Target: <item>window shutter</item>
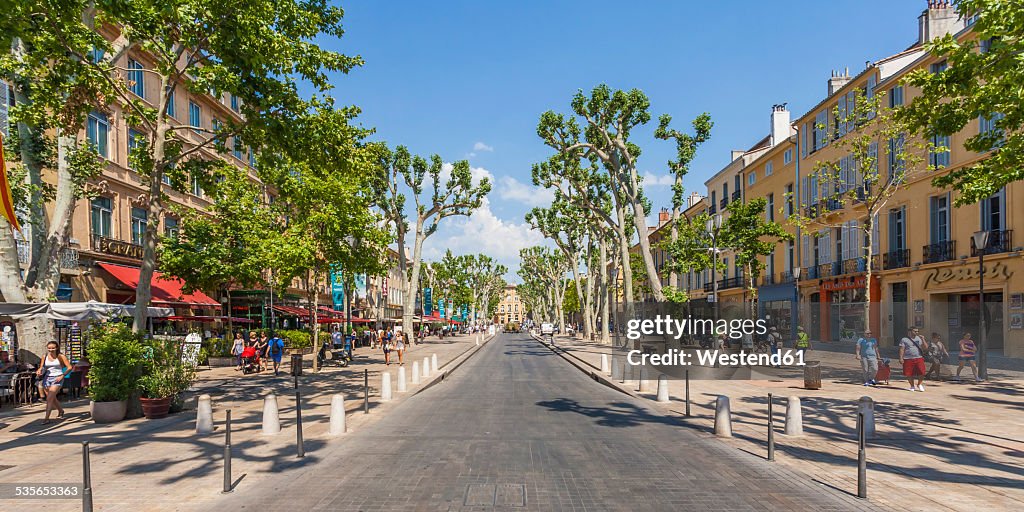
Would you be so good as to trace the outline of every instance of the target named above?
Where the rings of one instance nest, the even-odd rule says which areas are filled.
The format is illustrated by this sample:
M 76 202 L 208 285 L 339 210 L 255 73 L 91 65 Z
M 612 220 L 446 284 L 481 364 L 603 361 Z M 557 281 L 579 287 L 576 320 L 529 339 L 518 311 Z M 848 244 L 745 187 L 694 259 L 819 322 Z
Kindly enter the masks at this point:
M 872 228 L 872 254 L 878 254 L 880 251 L 880 237 L 879 216 L 876 212 L 873 217 Z
M 9 136 L 8 102 L 9 92 L 7 83 L 0 81 L 0 130 L 5 136 Z
M 808 235 L 802 235 L 802 243 L 801 264 L 805 267 L 811 266 L 811 262 L 810 243 Z

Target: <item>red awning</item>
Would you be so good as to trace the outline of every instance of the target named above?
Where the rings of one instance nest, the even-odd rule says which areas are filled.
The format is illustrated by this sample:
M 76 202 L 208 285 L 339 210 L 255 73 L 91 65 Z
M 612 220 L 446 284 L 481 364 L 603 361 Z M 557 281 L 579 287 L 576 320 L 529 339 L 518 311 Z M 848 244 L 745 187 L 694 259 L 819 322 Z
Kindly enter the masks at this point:
M 302 317 L 310 317 L 309 311 L 304 308 L 298 307 L 289 306 L 281 305 L 274 305 L 273 308 L 278 311 L 287 315 Z
M 184 321 L 211 322 L 215 321 L 218 322 L 225 322 L 228 317 L 220 316 L 206 316 L 199 315 L 195 316 L 175 316 L 165 317 L 169 320 Z M 235 323 L 255 323 L 253 320 L 245 318 L 233 317 L 230 319 Z
M 189 294 L 183 292 L 184 283 L 181 279 L 171 276 L 166 276 L 160 272 L 154 272 L 151 283 L 152 295 L 152 302 L 163 304 L 188 304 L 221 307 L 218 302 L 202 292 L 197 290 Z M 96 264 L 106 271 L 123 284 L 134 291 L 138 286 L 140 271 L 139 267 L 133 267 L 100 262 Z

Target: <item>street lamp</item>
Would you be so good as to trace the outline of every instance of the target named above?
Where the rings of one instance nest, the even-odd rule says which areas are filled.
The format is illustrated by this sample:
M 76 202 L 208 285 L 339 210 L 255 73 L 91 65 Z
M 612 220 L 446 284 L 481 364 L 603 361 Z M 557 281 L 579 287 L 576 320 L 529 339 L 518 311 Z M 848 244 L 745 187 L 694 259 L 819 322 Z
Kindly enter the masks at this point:
M 974 232 L 973 237 L 974 244 L 979 256 L 979 286 L 980 326 L 978 356 L 979 378 L 983 380 L 987 380 L 987 311 L 985 306 L 984 285 L 984 275 L 985 271 L 984 262 L 984 255 L 988 245 L 989 241 L 990 232 L 985 230 Z
M 706 221 L 706 231 L 712 242 L 712 255 L 713 259 L 712 266 L 712 280 L 713 294 L 712 292 L 714 319 L 716 325 L 719 318 L 719 304 L 717 275 L 718 239 L 718 233 L 722 225 L 722 215 L 717 213 Z
M 795 310 L 793 317 L 793 326 L 791 330 L 793 335 L 796 336 L 796 330 L 799 325 L 800 303 L 800 297 L 799 284 L 802 272 L 802 267 L 796 267 L 791 270 L 794 278 L 796 295 Z

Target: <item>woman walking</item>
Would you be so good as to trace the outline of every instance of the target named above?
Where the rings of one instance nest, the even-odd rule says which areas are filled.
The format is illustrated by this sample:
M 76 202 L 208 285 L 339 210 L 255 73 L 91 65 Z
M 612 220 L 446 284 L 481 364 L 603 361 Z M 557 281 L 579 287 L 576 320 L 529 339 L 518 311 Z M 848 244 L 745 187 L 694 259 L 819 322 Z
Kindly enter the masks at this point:
M 245 343 L 242 337 L 241 332 L 236 332 L 234 337 L 232 349 L 232 353 L 236 358 L 237 364 L 236 371 L 240 371 L 242 368 L 242 357 L 241 355 L 245 347 Z
M 940 380 L 941 376 L 941 366 L 943 361 L 947 358 L 949 354 L 942 341 L 941 336 L 937 333 L 933 332 L 931 342 L 928 347 L 928 358 L 931 365 L 925 376 L 928 379 L 934 372 L 935 380 Z
M 259 340 L 255 345 L 256 351 L 257 352 L 258 366 L 257 371 L 263 371 L 266 367 L 266 361 L 269 344 L 268 334 L 265 331 L 260 333 Z
M 59 401 L 58 396 L 65 374 L 65 370 L 71 367 L 70 363 L 65 356 L 59 353 L 59 344 L 55 341 L 50 341 L 47 345 L 47 353 L 36 372 L 37 376 L 42 379 L 39 386 L 40 396 L 44 397 L 46 401 L 45 416 L 43 424 L 49 424 L 51 411 L 57 409 L 59 418 L 63 417 L 65 412 Z
M 958 366 L 955 379 L 953 380 L 960 381 L 960 374 L 964 367 L 965 362 L 969 362 L 976 382 L 982 382 L 978 375 L 975 357 L 976 359 L 976 345 L 970 332 L 965 332 L 959 342 Z
M 404 365 L 403 359 L 403 355 L 406 348 L 407 340 L 406 335 L 404 331 L 397 333 L 395 340 L 395 349 L 397 353 L 398 357 L 398 363 L 400 367 Z
M 390 366 L 390 353 L 393 347 L 390 330 L 386 335 L 382 337 L 381 342 L 381 346 L 384 356 L 386 366 Z

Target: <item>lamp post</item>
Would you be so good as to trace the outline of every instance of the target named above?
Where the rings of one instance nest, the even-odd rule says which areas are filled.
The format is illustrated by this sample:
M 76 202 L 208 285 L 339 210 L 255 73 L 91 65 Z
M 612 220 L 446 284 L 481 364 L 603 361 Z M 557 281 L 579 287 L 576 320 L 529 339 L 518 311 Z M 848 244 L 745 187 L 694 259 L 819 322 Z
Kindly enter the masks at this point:
M 713 301 L 713 313 L 716 326 L 719 318 L 719 304 L 717 275 L 718 241 L 718 234 L 722 224 L 722 215 L 717 213 L 706 221 L 706 231 L 712 242 L 712 285 L 713 291 L 712 295 Z
M 985 230 L 974 232 L 973 237 L 974 244 L 979 256 L 979 297 L 980 317 L 978 357 L 978 370 L 979 378 L 983 380 L 987 380 L 987 311 L 985 306 L 984 285 L 984 275 L 985 271 L 984 262 L 984 255 L 988 245 L 990 232 Z
M 795 305 L 795 309 L 793 317 L 793 325 L 791 329 L 793 337 L 796 337 L 796 330 L 799 325 L 800 305 L 800 295 L 799 286 L 802 269 L 801 267 L 794 267 L 792 271 L 795 283 L 795 290 L 796 296 Z

